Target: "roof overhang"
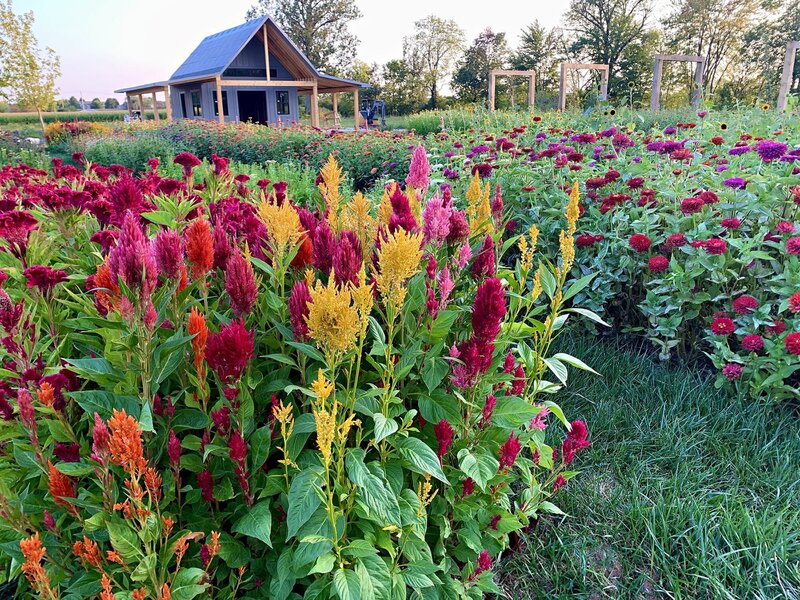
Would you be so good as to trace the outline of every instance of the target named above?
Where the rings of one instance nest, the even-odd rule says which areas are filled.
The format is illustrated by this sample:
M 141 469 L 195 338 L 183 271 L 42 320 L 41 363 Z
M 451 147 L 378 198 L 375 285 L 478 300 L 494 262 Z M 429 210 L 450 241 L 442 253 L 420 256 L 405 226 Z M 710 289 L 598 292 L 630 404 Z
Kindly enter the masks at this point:
M 151 93 L 164 91 L 170 84 L 170 81 L 163 81 L 159 82 L 150 83 L 137 86 L 119 89 L 114 92 L 120 94 L 127 94 L 131 95 Z

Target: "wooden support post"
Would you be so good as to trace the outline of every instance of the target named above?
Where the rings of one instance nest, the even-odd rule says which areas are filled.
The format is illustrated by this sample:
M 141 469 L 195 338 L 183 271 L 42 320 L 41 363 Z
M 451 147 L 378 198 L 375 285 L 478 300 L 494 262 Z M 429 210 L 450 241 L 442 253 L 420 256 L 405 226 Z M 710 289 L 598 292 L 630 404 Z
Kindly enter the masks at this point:
M 171 122 L 173 120 L 172 113 L 171 98 L 170 94 L 169 85 L 164 88 L 165 99 L 166 117 L 168 122 Z
M 319 102 L 318 87 L 316 83 L 312 86 L 311 101 L 311 122 L 313 127 L 319 128 L 320 124 L 319 117 Z
M 354 113 L 354 128 L 357 133 L 360 127 L 359 123 L 360 121 L 360 112 L 359 93 L 359 89 L 357 86 L 353 91 Z
M 600 90 L 600 99 L 604 101 L 608 100 L 609 71 L 607 67 L 606 69 L 602 71 L 602 80 Z
M 776 108 L 780 112 L 785 111 L 787 104 L 787 97 L 790 89 L 793 76 L 793 69 L 797 54 L 800 49 L 800 41 L 796 41 L 787 43 L 785 59 L 783 67 Z
M 262 31 L 264 43 L 265 62 L 266 74 L 266 80 L 271 81 L 270 68 L 269 52 L 268 41 L 267 26 L 265 22 L 262 28 Z
M 340 119 L 338 113 L 338 92 L 333 92 L 332 95 L 332 102 L 333 120 L 334 128 L 340 128 Z
M 157 101 L 156 94 L 155 90 L 152 94 L 152 98 L 154 115 L 154 119 L 156 123 L 160 123 L 160 118 L 159 111 L 157 105 Z
M 126 94 L 126 101 L 128 109 L 129 120 L 132 120 L 132 97 L 128 94 Z
M 703 81 L 705 66 L 705 61 L 697 62 L 694 77 L 694 85 L 691 96 L 691 103 L 694 109 L 698 109 L 702 101 L 703 93 Z
M 529 78 L 528 99 L 528 107 L 530 111 L 534 110 L 535 106 L 535 92 L 536 76 L 532 74 Z
M 218 75 L 215 82 L 216 84 L 216 95 L 218 110 L 218 120 L 220 124 L 224 123 L 224 110 L 222 92 L 221 79 Z
M 495 112 L 495 82 L 496 78 L 494 72 L 489 72 L 489 85 L 488 96 L 489 112 Z
M 145 111 L 144 107 L 143 96 L 142 94 L 138 94 L 138 98 L 140 114 L 140 118 L 143 122 L 145 119 Z
M 567 73 L 567 68 L 565 63 L 562 63 L 561 66 L 560 78 L 559 97 L 559 111 L 565 111 L 566 105 L 566 95 Z
M 660 106 L 661 82 L 662 77 L 663 61 L 659 58 L 655 58 L 653 74 L 653 80 L 651 92 L 651 96 L 650 109 L 653 111 L 658 110 Z

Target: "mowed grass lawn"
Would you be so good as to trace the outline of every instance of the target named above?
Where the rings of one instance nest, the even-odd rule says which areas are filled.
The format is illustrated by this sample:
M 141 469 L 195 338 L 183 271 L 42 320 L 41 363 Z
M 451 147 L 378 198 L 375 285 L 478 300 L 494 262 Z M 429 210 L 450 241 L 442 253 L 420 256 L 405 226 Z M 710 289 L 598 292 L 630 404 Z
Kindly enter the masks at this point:
M 527 547 L 505 560 L 500 580 L 511 598 L 700 598 L 745 599 L 800 598 L 800 413 L 796 405 L 766 406 L 727 395 L 700 373 L 658 365 L 651 358 L 609 342 L 577 337 L 565 343 L 569 352 L 582 358 L 604 375 L 601 379 L 584 373 L 576 376 L 559 402 L 571 417 L 585 419 L 593 433 L 591 447 L 576 462 L 582 474 L 567 485 L 557 500 L 569 518 L 544 520 L 526 537 Z

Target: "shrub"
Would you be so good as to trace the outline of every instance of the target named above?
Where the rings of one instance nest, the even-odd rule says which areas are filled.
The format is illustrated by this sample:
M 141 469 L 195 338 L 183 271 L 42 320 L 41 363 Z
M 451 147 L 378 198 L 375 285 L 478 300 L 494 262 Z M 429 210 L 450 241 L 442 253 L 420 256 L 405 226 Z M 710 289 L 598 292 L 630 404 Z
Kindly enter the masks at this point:
M 55 163 L 52 177 L 17 166 L 5 173 L 6 199 L 24 185 L 38 185 L 37 197 L 1 214 L 4 278 L 0 301 L 5 377 L 0 388 L 5 443 L 0 498 L 2 525 L 13 534 L 0 548 L 26 576 L 25 592 L 45 597 L 174 597 L 265 595 L 271 597 L 397 597 L 419 588 L 444 597 L 477 598 L 494 590 L 491 567 L 514 535 L 542 514 L 559 512 L 551 499 L 574 474 L 573 459 L 589 443 L 584 422 L 568 422 L 552 397 L 567 382 L 567 365 L 589 368 L 569 354 L 548 355 L 551 343 L 571 316 L 590 313 L 570 305 L 592 276 L 569 282 L 579 201 L 577 185 L 568 200 L 558 262 L 537 253 L 538 229 L 500 243 L 505 229 L 500 203 L 476 176 L 464 198 L 428 193 L 429 171 L 424 151 L 418 150 L 405 191 L 391 184 L 379 199 L 342 196 L 342 172 L 332 157 L 323 168 L 314 207 L 297 207 L 285 182 L 244 181 L 217 155 L 208 167 L 185 151 L 173 159 L 181 179 L 161 178 L 156 160 L 142 177 L 92 164 L 88 173 Z M 504 248 L 516 243 L 519 260 L 503 260 Z
M 175 145 L 159 137 L 150 135 L 144 135 L 139 137 L 126 136 L 106 137 L 85 140 L 83 144 L 76 144 L 75 149 L 82 148 L 87 160 L 103 165 L 119 164 L 138 172 L 147 170 L 147 159 L 154 157 L 158 158 L 163 162 L 169 162 L 176 152 Z

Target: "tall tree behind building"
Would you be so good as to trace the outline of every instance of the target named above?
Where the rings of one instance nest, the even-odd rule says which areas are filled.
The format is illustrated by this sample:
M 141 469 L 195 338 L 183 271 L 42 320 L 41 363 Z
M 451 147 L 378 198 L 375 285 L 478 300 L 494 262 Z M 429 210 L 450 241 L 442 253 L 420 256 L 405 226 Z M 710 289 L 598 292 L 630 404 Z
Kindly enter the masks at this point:
M 438 105 L 440 85 L 450 74 L 453 65 L 464 45 L 464 33 L 455 21 L 431 15 L 415 22 L 415 31 L 411 36 L 404 38 L 404 58 L 411 68 L 421 73 L 423 81 L 429 93 L 429 107 L 434 109 Z
M 248 20 L 267 15 L 273 17 L 291 39 L 318 69 L 331 74 L 342 74 L 355 58 L 359 40 L 349 29 L 349 24 L 354 20 L 360 18 L 362 14 L 355 4 L 348 0 L 260 0 L 245 14 Z

